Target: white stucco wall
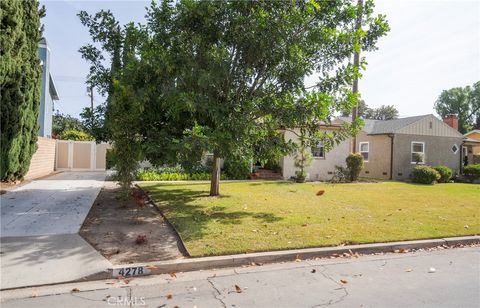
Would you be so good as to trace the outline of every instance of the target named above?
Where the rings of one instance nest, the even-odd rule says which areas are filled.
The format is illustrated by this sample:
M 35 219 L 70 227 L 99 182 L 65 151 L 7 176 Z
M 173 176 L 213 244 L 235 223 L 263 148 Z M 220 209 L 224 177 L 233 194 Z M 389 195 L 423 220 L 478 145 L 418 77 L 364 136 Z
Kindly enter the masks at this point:
M 308 180 L 313 181 L 326 181 L 331 180 L 336 165 L 345 166 L 345 160 L 350 152 L 350 138 L 338 145 L 330 151 L 325 154 L 325 158 L 313 158 L 312 164 L 308 169 Z M 290 156 L 285 156 L 281 161 L 283 179 L 289 179 L 295 175 L 296 169 L 294 165 L 294 155 Z M 298 140 L 297 136 L 293 133 L 289 131 L 285 131 L 285 140 Z

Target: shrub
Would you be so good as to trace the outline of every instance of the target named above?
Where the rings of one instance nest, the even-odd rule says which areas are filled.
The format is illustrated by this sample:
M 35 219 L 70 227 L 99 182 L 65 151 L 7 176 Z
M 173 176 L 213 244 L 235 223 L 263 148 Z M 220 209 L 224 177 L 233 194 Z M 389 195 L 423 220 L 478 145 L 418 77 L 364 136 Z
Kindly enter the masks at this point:
M 363 169 L 363 156 L 359 153 L 351 153 L 346 159 L 347 168 L 349 172 L 349 180 L 352 181 L 356 181 L 358 178 L 362 169 Z
M 206 172 L 200 173 L 194 173 L 190 174 L 183 172 L 166 172 L 160 173 L 154 170 L 143 170 L 137 173 L 137 180 L 142 181 L 171 181 L 194 180 L 210 180 L 211 174 Z M 228 178 L 222 174 L 221 179 L 224 180 Z
M 431 167 L 430 166 L 420 165 L 422 166 L 417 166 L 413 169 L 412 174 L 412 181 L 416 183 L 429 184 L 433 184 L 441 178 L 441 177 L 440 173 Z
M 471 181 L 477 180 L 480 179 L 480 164 L 476 164 L 472 165 L 468 165 L 464 167 L 464 175 Z
M 312 155 L 309 149 L 308 149 L 303 145 L 302 145 L 299 150 L 296 156 L 295 157 L 294 164 L 297 169 L 298 167 L 298 169 L 295 174 L 296 174 L 296 182 L 300 183 L 304 183 L 306 180 L 307 175 L 307 171 L 306 169 L 310 166 L 313 159 Z
M 90 141 L 94 140 L 94 138 L 86 132 L 75 130 L 71 129 L 73 130 L 66 130 L 62 135 L 61 133 L 60 139 L 65 140 L 84 141 Z
M 348 169 L 348 168 L 341 166 L 336 165 L 335 168 L 334 175 L 331 180 L 332 183 L 345 183 L 349 181 L 350 177 L 350 173 Z
M 440 183 L 447 183 L 453 176 L 453 170 L 446 166 L 437 166 L 433 168 L 440 174 L 440 179 L 437 181 Z
M 251 173 L 251 159 L 244 156 L 238 157 L 229 157 L 225 159 L 223 169 L 224 167 L 224 171 L 228 178 L 233 179 L 248 179 Z
M 107 149 L 106 152 L 106 167 L 107 171 L 109 169 L 115 168 L 114 167 L 116 163 L 116 155 L 114 149 Z

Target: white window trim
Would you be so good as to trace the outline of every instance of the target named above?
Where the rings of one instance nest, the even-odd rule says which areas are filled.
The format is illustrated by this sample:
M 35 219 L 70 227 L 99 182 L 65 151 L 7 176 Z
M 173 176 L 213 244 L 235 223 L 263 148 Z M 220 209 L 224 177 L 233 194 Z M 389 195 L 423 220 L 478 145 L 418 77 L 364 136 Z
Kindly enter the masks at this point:
M 312 157 L 315 159 L 325 159 L 325 148 L 323 142 L 320 142 L 316 147 L 312 147 L 311 151 L 312 153 L 313 152 L 313 149 L 316 148 L 322 147 L 323 149 L 323 156 L 314 156 L 313 153 L 312 154 Z
M 412 141 L 411 144 L 411 152 L 410 156 L 411 164 L 412 164 L 416 165 L 417 163 L 416 162 L 412 162 L 412 154 L 415 153 L 419 153 L 423 154 L 423 161 L 418 163 L 420 165 L 426 164 L 425 163 L 426 159 L 425 154 L 425 142 L 417 141 Z M 423 151 L 421 152 L 415 152 L 413 151 L 413 147 L 414 143 L 422 144 L 422 147 Z
M 359 142 L 359 148 L 360 154 L 364 153 L 368 153 L 368 159 L 366 160 L 364 160 L 364 162 L 368 162 L 370 157 L 369 152 L 369 142 Z M 362 151 L 362 144 L 366 144 L 367 146 L 367 151 Z

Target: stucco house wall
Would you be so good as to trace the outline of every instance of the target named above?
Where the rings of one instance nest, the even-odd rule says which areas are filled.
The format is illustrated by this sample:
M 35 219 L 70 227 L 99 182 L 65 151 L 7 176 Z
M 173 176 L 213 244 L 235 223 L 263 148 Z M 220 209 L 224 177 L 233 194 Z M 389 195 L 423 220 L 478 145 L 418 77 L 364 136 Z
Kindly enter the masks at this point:
M 387 135 L 369 135 L 362 131 L 357 136 L 357 150 L 360 151 L 360 142 L 368 142 L 369 146 L 368 163 L 366 160 L 364 163 L 364 167 L 360 175 L 362 177 L 366 177 L 380 179 L 390 179 L 391 143 L 391 138 Z
M 399 180 L 408 179 L 415 164 L 411 162 L 411 147 L 412 142 L 425 142 L 425 164 L 433 166 L 444 165 L 458 173 L 460 169 L 461 149 L 463 138 L 461 137 L 448 137 L 421 135 L 399 134 L 395 134 L 394 139 L 394 143 L 393 178 Z M 455 154 L 452 150 L 453 145 L 457 145 L 458 150 Z
M 339 144 L 330 151 L 325 153 L 324 158 L 313 158 L 312 163 L 307 172 L 308 176 L 307 180 L 314 181 L 327 181 L 332 179 L 336 165 L 345 166 L 345 160 L 350 152 L 350 140 L 346 140 Z M 282 167 L 282 175 L 285 180 L 295 176 L 296 168 L 294 164 L 295 159 L 294 155 L 284 156 L 279 165 Z M 285 131 L 284 136 L 285 140 L 293 140 L 298 141 L 298 137 L 291 131 Z

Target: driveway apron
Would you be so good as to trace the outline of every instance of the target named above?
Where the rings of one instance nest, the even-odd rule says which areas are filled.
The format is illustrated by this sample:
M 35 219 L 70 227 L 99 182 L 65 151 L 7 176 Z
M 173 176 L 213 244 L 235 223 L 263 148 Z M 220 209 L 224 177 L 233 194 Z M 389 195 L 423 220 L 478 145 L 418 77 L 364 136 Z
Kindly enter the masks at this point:
M 107 269 L 111 264 L 92 247 L 78 235 L 81 226 L 103 185 L 105 177 L 105 172 L 65 172 L 47 178 L 35 181 L 8 192 L 1 196 L 1 226 L 0 230 L 1 242 L 0 254 L 1 262 L 1 272 L 0 289 L 4 289 L 76 280 L 99 272 Z

